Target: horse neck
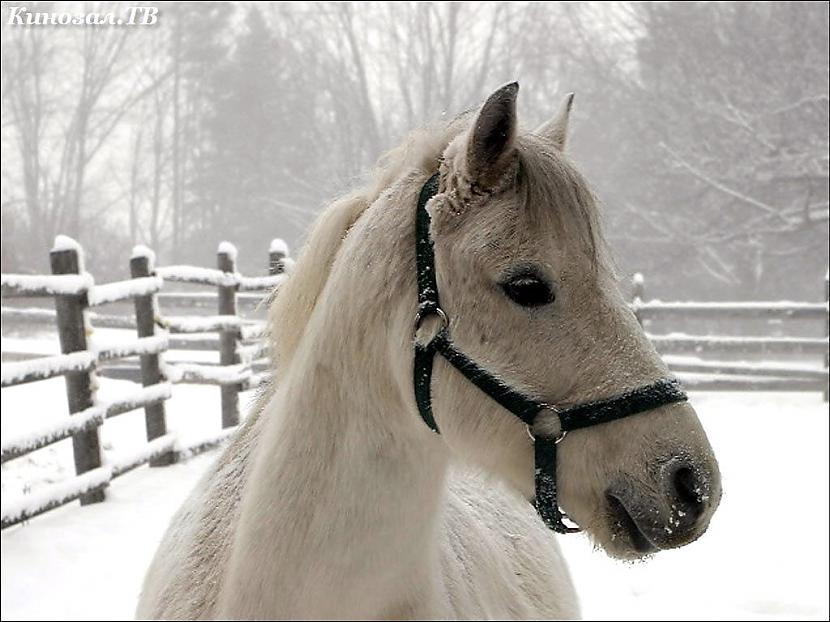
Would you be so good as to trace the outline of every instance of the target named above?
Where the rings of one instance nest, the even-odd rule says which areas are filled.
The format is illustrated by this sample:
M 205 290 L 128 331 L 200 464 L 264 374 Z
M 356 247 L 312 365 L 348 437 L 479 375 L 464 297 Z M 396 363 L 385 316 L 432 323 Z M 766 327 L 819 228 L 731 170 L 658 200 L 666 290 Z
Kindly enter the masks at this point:
M 228 614 L 257 614 L 244 603 L 273 597 L 273 602 L 262 604 L 271 615 L 365 616 L 407 600 L 405 592 L 425 593 L 437 573 L 437 523 L 448 457 L 443 443 L 428 430 L 415 413 L 411 390 L 411 338 L 406 334 L 415 306 L 414 249 L 410 257 L 405 249 L 414 236 L 414 217 L 405 217 L 414 210 L 394 209 L 402 222 L 393 220 L 377 205 L 353 227 L 313 311 L 301 343 L 262 416 L 267 418 L 244 495 L 228 593 L 244 610 L 235 609 Z

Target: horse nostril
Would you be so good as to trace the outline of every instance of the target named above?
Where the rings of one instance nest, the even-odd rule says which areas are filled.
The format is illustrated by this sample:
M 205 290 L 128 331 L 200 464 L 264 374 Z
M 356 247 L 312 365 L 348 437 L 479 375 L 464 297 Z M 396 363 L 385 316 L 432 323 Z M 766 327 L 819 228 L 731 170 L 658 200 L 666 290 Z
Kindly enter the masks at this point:
M 697 475 L 694 469 L 686 466 L 683 466 L 676 469 L 672 476 L 672 483 L 675 495 L 686 511 L 691 513 L 695 519 L 703 513 L 706 500 L 703 483 Z

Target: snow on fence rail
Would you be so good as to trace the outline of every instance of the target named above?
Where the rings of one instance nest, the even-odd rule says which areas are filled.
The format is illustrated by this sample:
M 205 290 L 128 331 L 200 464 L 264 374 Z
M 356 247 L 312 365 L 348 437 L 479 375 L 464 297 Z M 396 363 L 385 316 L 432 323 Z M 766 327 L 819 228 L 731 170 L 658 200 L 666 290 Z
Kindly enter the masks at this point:
M 157 292 L 161 290 L 164 281 L 159 276 L 151 276 L 149 277 L 143 277 L 96 286 L 90 289 L 88 293 L 88 302 L 89 306 L 97 306 L 109 303 L 142 296 L 146 296 Z
M 673 351 L 679 349 L 691 349 L 697 351 L 716 348 L 728 348 L 734 351 L 749 352 L 765 352 L 819 354 L 828 349 L 828 338 L 763 337 L 703 336 L 680 333 L 671 333 L 661 335 L 648 334 L 649 338 L 659 351 Z
M 87 274 L 24 275 L 16 274 L 2 274 L 0 281 L 2 285 L 2 297 L 12 296 L 19 297 L 49 297 L 57 295 L 77 295 L 87 292 L 92 286 L 92 277 Z
M 29 382 L 46 379 L 72 372 L 88 372 L 93 368 L 96 358 L 93 353 L 85 351 L 79 351 L 61 355 L 40 358 L 32 360 L 2 364 L 2 387 L 12 386 Z
M 105 419 L 148 406 L 157 404 L 171 397 L 172 392 L 170 383 L 159 383 L 138 390 L 122 399 L 93 406 L 56 422 L 36 429 L 28 433 L 3 439 L 0 451 L 0 463 L 16 458 L 102 424 Z
M 646 328 L 648 337 L 669 366 L 689 388 L 714 391 L 725 390 L 821 391 L 826 402 L 828 398 L 828 337 L 830 330 L 828 315 L 830 291 L 827 273 L 824 280 L 824 302 L 666 302 L 658 300 L 644 301 L 644 279 L 642 274 L 636 274 L 633 279 L 634 287 L 631 307 L 639 321 Z M 650 333 L 649 321 L 678 317 L 729 320 L 765 319 L 778 321 L 797 320 L 824 320 L 824 337 L 697 335 L 675 332 L 663 334 Z M 768 357 L 782 355 L 823 356 L 822 367 L 791 363 L 762 360 Z M 699 356 L 724 353 L 730 357 L 747 355 L 752 358 L 752 362 L 729 360 L 704 360 Z
M 62 354 L 2 364 L 2 388 L 64 375 L 70 416 L 22 435 L 2 438 L 0 462 L 4 463 L 65 439 L 72 438 L 76 477 L 14 498 L 4 495 L 0 516 L 3 529 L 77 499 L 84 505 L 105 500 L 105 489 L 114 478 L 144 464 L 162 467 L 215 446 L 228 437 L 239 422 L 238 392 L 257 387 L 268 379 L 268 372 L 254 372 L 255 363 L 261 366 L 268 349 L 259 342 L 266 332 L 263 323 L 238 317 L 237 297 L 259 301 L 264 297 L 238 292 L 270 292 L 287 278 L 286 271 L 292 264 L 284 241 L 272 241 L 269 253 L 269 276 L 245 277 L 236 271 L 236 249 L 225 241 L 218 247 L 218 270 L 192 266 L 154 267 L 154 253 L 144 247 L 135 247 L 130 260 L 130 280 L 98 285 L 84 269 L 82 249 L 75 241 L 59 235 L 50 254 L 53 275 L 2 274 L 2 297 L 54 297 L 55 310 L 2 306 L 2 318 L 57 325 Z M 167 432 L 165 404 L 176 383 L 219 384 L 222 400 L 222 433 L 189 446 L 181 446 L 175 435 Z M 108 418 L 139 409 L 145 410 L 147 441 L 140 449 L 111 459 L 104 465 L 100 444 L 100 429 Z M 135 356 L 140 357 L 140 388 L 120 399 L 104 403 L 96 399 L 94 376 L 102 363 Z M 218 290 L 213 295 L 170 293 L 172 299 L 189 297 L 217 302 L 218 316 L 164 317 L 157 301 L 166 281 L 215 286 Z M 164 362 L 161 355 L 171 348 L 211 347 L 220 351 L 220 366 Z M 137 338 L 129 343 L 97 348 L 86 342 L 94 326 L 137 329 Z M 89 308 L 132 299 L 135 310 L 133 317 L 92 312 Z M 204 335 L 217 332 L 219 338 Z
M 67 480 L 44 487 L 30 494 L 19 495 L 4 498 L 0 509 L 1 527 L 5 528 L 29 519 L 95 492 L 102 492 L 112 480 L 140 466 L 175 452 L 177 438 L 171 433 L 151 440 L 137 451 L 131 452 L 124 456 L 115 458 L 111 463 L 97 467 Z
M 166 336 L 161 335 L 149 337 L 139 338 L 129 343 L 91 351 L 80 351 L 59 355 L 39 358 L 17 362 L 6 363 L 2 364 L 2 387 L 12 386 L 50 378 L 72 372 L 91 371 L 97 362 L 106 361 L 140 355 L 157 354 L 167 350 L 168 344 Z
M 239 274 L 226 272 L 222 270 L 180 265 L 161 268 L 158 271 L 159 276 L 165 280 L 169 281 L 225 287 L 236 287 L 241 291 L 269 291 L 279 286 L 288 275 L 283 274 L 255 277 L 245 277 Z
M 668 302 L 657 300 L 645 302 L 636 299 L 632 304 L 632 309 L 642 318 L 658 317 L 672 314 L 688 317 L 693 317 L 697 316 L 708 317 L 715 315 L 737 317 L 743 319 L 751 317 L 757 317 L 791 319 L 803 318 L 808 319 L 824 319 L 828 313 L 828 303 L 804 303 L 784 301 L 768 302 Z

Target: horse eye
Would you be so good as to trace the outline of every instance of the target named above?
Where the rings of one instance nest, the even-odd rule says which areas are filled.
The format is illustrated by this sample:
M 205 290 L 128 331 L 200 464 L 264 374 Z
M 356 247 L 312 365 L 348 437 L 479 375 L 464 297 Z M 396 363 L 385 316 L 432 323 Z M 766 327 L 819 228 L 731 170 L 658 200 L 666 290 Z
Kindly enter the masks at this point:
M 534 275 L 525 274 L 517 276 L 502 284 L 502 289 L 507 296 L 516 303 L 522 306 L 528 307 L 532 307 L 544 305 L 553 302 L 555 297 L 551 288 L 545 281 Z

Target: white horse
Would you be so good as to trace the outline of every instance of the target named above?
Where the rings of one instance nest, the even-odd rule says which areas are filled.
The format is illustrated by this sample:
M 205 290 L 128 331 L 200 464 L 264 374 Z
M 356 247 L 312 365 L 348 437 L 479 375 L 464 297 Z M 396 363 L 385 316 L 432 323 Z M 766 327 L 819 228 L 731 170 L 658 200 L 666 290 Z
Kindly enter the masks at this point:
M 420 418 L 413 392 L 413 341 L 426 342 L 438 331 L 438 316 L 429 317 L 413 336 L 417 299 L 414 237 L 416 208 L 424 182 L 440 170 L 439 193 L 428 203 L 438 285 L 456 346 L 509 386 L 561 406 L 612 396 L 668 374 L 616 286 L 598 232 L 596 204 L 585 181 L 563 154 L 571 98 L 551 121 L 532 132 L 517 132 L 515 83 L 494 92 L 476 115 L 465 115 L 443 127 L 418 132 L 381 160 L 371 184 L 326 208 L 313 230 L 293 273 L 272 304 L 269 321 L 277 376 L 226 449 L 173 519 L 145 579 L 137 614 L 140 618 L 323 618 L 464 619 L 573 618 L 579 615 L 578 601 L 555 537 L 534 510 L 533 436 L 526 426 L 438 356 L 431 380 L 433 414 L 442 434 L 434 434 Z M 622 420 L 572 432 L 559 445 L 559 499 L 562 509 L 613 557 L 632 559 L 691 542 L 704 532 L 721 496 L 717 463 L 692 406 L 684 402 L 661 406 Z M 531 428 L 537 434 L 554 425 L 554 411 L 544 411 Z

